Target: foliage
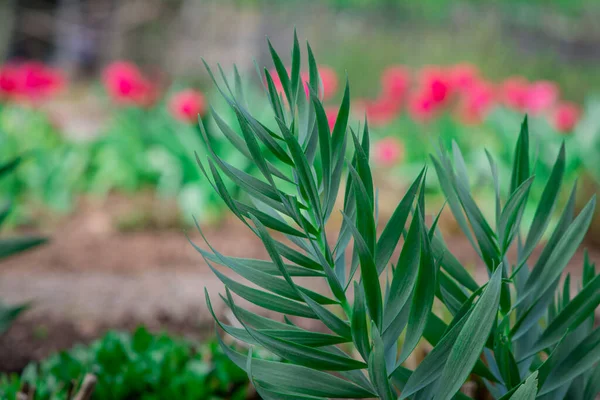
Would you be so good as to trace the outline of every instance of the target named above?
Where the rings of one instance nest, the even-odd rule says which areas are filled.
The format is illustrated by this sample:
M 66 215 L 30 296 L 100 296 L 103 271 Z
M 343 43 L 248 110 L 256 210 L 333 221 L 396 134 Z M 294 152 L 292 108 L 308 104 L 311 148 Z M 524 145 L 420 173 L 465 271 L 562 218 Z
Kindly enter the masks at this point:
M 0 239 L 0 260 L 15 254 L 22 252 L 46 242 L 44 238 L 33 236 L 21 236 L 23 237 L 4 238 Z M 5 332 L 16 317 L 27 308 L 27 305 L 20 305 L 12 306 L 4 304 L 0 298 L 0 335 Z M 6 176 L 13 173 L 14 169 L 20 164 L 21 158 L 17 158 L 0 165 L 0 179 L 6 179 Z M 3 224 L 11 210 L 11 202 L 3 198 L 4 204 L 0 210 L 0 225 Z
M 70 387 L 78 385 L 86 373 L 94 373 L 98 380 L 92 399 L 209 399 L 245 399 L 249 389 L 246 375 L 227 358 L 214 341 L 198 346 L 186 341 L 173 338 L 165 334 L 159 335 L 150 334 L 145 328 L 138 328 L 134 334 L 118 332 L 109 332 L 102 338 L 90 345 L 80 345 L 47 358 L 39 364 L 32 364 L 27 367 L 21 376 L 4 376 L 0 378 L 0 397 L 13 400 L 22 384 L 26 382 L 35 386 L 36 390 L 35 399 L 50 399 L 55 400 L 66 399 Z
M 469 398 L 458 391 L 472 373 L 483 381 L 493 398 L 563 398 L 567 392 L 575 398 L 594 399 L 600 358 L 600 329 L 593 327 L 594 312 L 600 302 L 600 280 L 591 261 L 585 259 L 581 291 L 573 297 L 570 293 L 570 274 L 560 286 L 561 276 L 581 242 L 593 216 L 595 197 L 575 216 L 575 188 L 547 244 L 539 243 L 556 208 L 565 169 L 565 147 L 561 146 L 540 200 L 528 198 L 533 180 L 528 122 L 524 120 L 514 154 L 511 176 L 505 188 L 498 179 L 496 162 L 488 155 L 495 195 L 495 212 L 492 221 L 487 220 L 473 198 L 466 165 L 458 145 L 449 154 L 443 145 L 431 160 L 450 210 L 487 269 L 489 280 L 480 286 L 448 249 L 437 229 L 437 217 L 428 222 L 423 182 L 428 169 L 423 168 L 386 224 L 378 229 L 377 198 L 369 163 L 370 145 L 367 123 L 357 130 L 348 125 L 350 98 L 348 83 L 331 133 L 321 100 L 319 74 L 309 45 L 310 98 L 305 97 L 300 78 L 301 50 L 295 36 L 289 75 L 276 51 L 268 44 L 283 92 L 277 92 L 267 71 L 265 89 L 278 127 L 272 130 L 259 123 L 243 103 L 243 92 L 226 80 L 215 84 L 237 117 L 243 135 L 227 137 L 238 150 L 259 167 L 262 177 L 250 176 L 223 161 L 212 144 L 210 133 L 202 130 L 207 152 L 198 157 L 199 166 L 230 210 L 261 240 L 271 259 L 267 261 L 228 257 L 209 245 L 210 250 L 195 246 L 227 289 L 222 298 L 242 326 L 231 326 L 215 318 L 221 330 L 240 341 L 278 355 L 284 362 L 264 361 L 222 345 L 229 357 L 246 372 L 259 394 L 266 399 L 297 398 L 398 398 Z M 404 363 L 423 339 L 434 348 L 413 372 Z M 234 295 L 284 317 L 284 321 L 263 317 L 244 307 Z M 334 240 L 329 218 L 337 207 L 342 208 L 343 221 Z M 531 223 L 523 220 L 523 211 L 528 201 L 535 202 L 535 214 Z M 243 194 L 235 200 L 224 184 L 225 180 L 235 183 Z M 451 318 L 444 320 L 433 312 L 433 302 L 440 303 Z M 295 319 L 307 319 L 320 326 L 306 330 Z M 234 278 L 214 268 L 218 263 L 240 276 Z M 542 249 L 539 258 L 530 257 L 535 248 Z M 338 201 L 338 191 L 343 191 L 343 202 Z

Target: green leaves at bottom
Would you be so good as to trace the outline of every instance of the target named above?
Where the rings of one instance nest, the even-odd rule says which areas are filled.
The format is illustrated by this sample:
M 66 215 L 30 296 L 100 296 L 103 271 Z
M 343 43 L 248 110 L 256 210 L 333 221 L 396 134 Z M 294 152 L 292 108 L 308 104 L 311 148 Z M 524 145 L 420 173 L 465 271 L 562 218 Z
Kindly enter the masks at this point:
M 449 400 L 460 388 L 469 375 L 476 362 L 479 358 L 496 318 L 500 297 L 502 270 L 502 265 L 498 265 L 487 286 L 461 331 L 451 351 L 439 382 L 439 391 L 435 396 L 434 400 Z

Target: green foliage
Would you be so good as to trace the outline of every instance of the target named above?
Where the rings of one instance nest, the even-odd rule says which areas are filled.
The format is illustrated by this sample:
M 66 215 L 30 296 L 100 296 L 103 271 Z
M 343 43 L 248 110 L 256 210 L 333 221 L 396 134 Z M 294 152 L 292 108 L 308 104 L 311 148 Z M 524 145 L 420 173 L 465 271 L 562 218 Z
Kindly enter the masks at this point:
M 21 236 L 23 237 L 3 238 L 0 239 L 0 260 L 10 256 L 14 254 L 22 252 L 44 243 L 46 240 L 43 238 L 35 236 Z M 4 304 L 0 299 L 0 335 L 6 331 L 10 326 L 13 320 L 19 316 L 23 311 L 27 309 L 27 305 L 20 305 L 12 306 Z M 17 158 L 0 165 L 0 179 L 4 179 L 13 174 L 15 169 L 21 162 L 21 158 Z M 5 203 L 0 210 L 0 226 L 4 223 L 11 210 L 11 202 Z
M 437 218 L 430 225 L 425 199 L 425 170 L 418 175 L 388 222 L 378 227 L 377 202 L 369 161 L 370 135 L 365 121 L 361 130 L 348 126 L 348 95 L 344 99 L 332 134 L 322 121 L 319 79 L 309 47 L 310 103 L 299 86 L 298 66 L 288 74 L 272 46 L 271 53 L 284 93 L 266 90 L 277 126 L 274 130 L 259 123 L 224 77 L 221 84 L 210 74 L 243 128 L 243 136 L 234 139 L 241 153 L 258 166 L 261 176 L 250 176 L 223 161 L 212 143 L 211 134 L 201 127 L 208 155 L 197 157 L 200 169 L 231 211 L 261 240 L 270 257 L 269 261 L 231 258 L 209 245 L 210 251 L 195 247 L 227 288 L 222 298 L 242 326 L 228 326 L 215 318 L 221 330 L 240 341 L 282 357 L 282 362 L 257 360 L 251 353 L 246 357 L 222 343 L 225 353 L 246 372 L 263 399 L 312 398 L 402 398 L 443 400 L 469 397 L 457 392 L 472 373 L 482 380 L 493 398 L 534 398 L 536 393 L 549 398 L 563 398 L 567 392 L 578 391 L 580 399 L 593 399 L 597 386 L 594 380 L 600 359 L 600 330 L 593 326 L 594 311 L 600 303 L 600 288 L 594 265 L 585 259 L 580 294 L 571 299 L 568 282 L 555 296 L 562 275 L 581 242 L 593 216 L 595 197 L 575 216 L 574 190 L 546 244 L 540 242 L 553 214 L 565 166 L 565 150 L 561 147 L 540 199 L 530 197 L 533 176 L 528 121 L 523 122 L 513 157 L 511 179 L 499 181 L 495 161 L 488 155 L 495 187 L 495 219 L 489 222 L 474 199 L 461 151 L 454 143 L 450 154 L 443 144 L 432 161 L 449 209 L 487 269 L 489 280 L 480 286 L 449 250 L 436 228 Z M 434 348 L 413 372 L 403 364 L 423 338 Z M 328 222 L 332 208 L 341 208 L 343 217 L 337 236 L 332 236 L 334 225 Z M 271 312 L 268 319 L 247 308 L 237 297 Z M 235 201 L 223 184 L 225 178 L 239 187 L 241 196 Z M 291 65 L 300 66 L 300 49 L 295 36 Z M 522 218 L 529 202 L 535 210 L 532 220 Z M 444 320 L 434 312 L 434 301 L 442 304 Z M 231 269 L 238 277 L 220 272 L 213 263 Z M 295 321 L 299 319 L 310 319 L 310 330 Z M 530 257 L 535 248 L 542 249 L 539 257 Z M 340 182 L 345 165 L 347 170 L 345 183 Z M 391 258 L 400 246 L 399 259 Z
M 175 120 L 169 112 L 166 101 L 170 96 L 166 96 L 161 101 L 149 108 L 129 107 L 114 110 L 108 123 L 97 136 L 82 140 L 65 137 L 63 132 L 59 132 L 42 111 L 11 104 L 0 104 L 0 160 L 23 156 L 20 168 L 13 174 L 0 182 L 0 190 L 19 200 L 8 221 L 12 226 L 34 221 L 35 211 L 44 210 L 65 214 L 72 211 L 80 195 L 87 194 L 102 198 L 113 192 L 132 194 L 151 188 L 158 198 L 177 201 L 181 216 L 187 216 L 200 207 L 203 211 L 197 218 L 208 223 L 221 218 L 223 208 L 216 194 L 212 192 L 197 167 L 192 150 L 203 144 L 197 126 Z M 220 133 L 214 136 L 214 144 L 229 163 L 251 174 L 254 166 L 238 154 Z M 222 128 L 234 126 L 226 133 L 236 135 L 240 128 L 231 124 L 235 119 L 234 113 L 225 113 L 214 124 Z M 259 112 L 263 104 L 255 101 L 254 113 Z M 215 100 L 212 105 L 219 108 L 219 101 Z M 247 93 L 249 100 L 253 100 L 252 93 Z M 233 185 L 228 184 L 229 190 L 234 190 Z M 217 127 L 210 126 L 211 131 Z
M 22 384 L 26 382 L 36 387 L 35 399 L 48 399 L 57 400 L 66 399 L 69 391 L 73 384 L 78 386 L 86 373 L 94 373 L 98 380 L 92 399 L 108 399 L 112 400 L 127 399 L 245 399 L 248 392 L 248 383 L 245 373 L 235 366 L 224 354 L 216 342 L 208 342 L 200 346 L 165 335 L 153 335 L 144 328 L 139 328 L 134 334 L 115 332 L 109 332 L 102 338 L 88 346 L 79 345 L 67 351 L 56 354 L 38 364 L 30 364 L 20 376 L 4 376 L 0 378 L 0 397 L 4 399 L 14 399 Z

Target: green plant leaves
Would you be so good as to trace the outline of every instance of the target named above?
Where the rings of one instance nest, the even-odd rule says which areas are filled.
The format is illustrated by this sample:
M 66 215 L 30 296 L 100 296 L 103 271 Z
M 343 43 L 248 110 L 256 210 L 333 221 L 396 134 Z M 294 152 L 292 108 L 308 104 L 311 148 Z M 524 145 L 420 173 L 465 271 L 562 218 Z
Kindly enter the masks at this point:
M 354 282 L 354 304 L 351 325 L 352 333 L 352 337 L 355 345 L 364 360 L 368 360 L 370 351 L 366 311 L 364 295 L 362 287 L 356 282 Z
M 480 286 L 444 242 L 438 228 L 441 212 L 434 216 L 430 227 L 425 222 L 426 166 L 411 183 L 378 237 L 378 206 L 369 159 L 371 135 L 367 123 L 357 129 L 349 122 L 350 98 L 348 82 L 332 129 L 322 99 L 322 84 L 313 52 L 308 44 L 308 98 L 304 97 L 300 45 L 294 34 L 290 72 L 269 42 L 269 48 L 285 100 L 275 85 L 275 79 L 265 70 L 265 93 L 270 103 L 271 123 L 260 121 L 250 112 L 242 92 L 239 74 L 235 71 L 235 95 L 220 68 L 226 90 L 219 88 L 239 124 L 241 136 L 217 115 L 216 123 L 232 146 L 253 165 L 251 169 L 240 169 L 221 158 L 206 131 L 200 130 L 208 149 L 208 168 L 197 162 L 210 184 L 239 219 L 259 237 L 271 260 L 267 261 L 229 257 L 212 250 L 197 249 L 226 287 L 225 301 L 243 327 L 217 322 L 221 329 L 239 341 L 268 350 L 286 362 L 260 361 L 251 350 L 247 356 L 223 346 L 229 357 L 248 374 L 259 395 L 267 399 L 377 398 L 393 400 L 400 389 L 402 398 L 446 400 L 469 398 L 457 392 L 472 373 L 482 379 L 496 398 L 534 399 L 540 384 L 540 395 L 564 396 L 574 384 L 582 387 L 577 397 L 596 389 L 590 378 L 598 361 L 600 341 L 590 321 L 600 301 L 600 284 L 594 267 L 586 257 L 580 294 L 572 296 L 568 277 L 556 299 L 555 293 L 564 270 L 580 244 L 592 218 L 596 199 L 592 199 L 575 219 L 575 189 L 553 233 L 530 273 L 531 257 L 552 220 L 566 168 L 564 143 L 560 148 L 540 199 L 535 196 L 537 165 L 530 162 L 528 118 L 524 119 L 515 148 L 512 168 L 497 163 L 486 151 L 491 170 L 495 210 L 494 230 L 477 203 L 480 183 L 469 179 L 467 160 L 455 141 L 449 153 L 443 146 L 432 160 L 444 198 L 463 233 L 487 268 L 489 281 Z M 413 372 L 401 365 L 424 338 L 435 347 Z M 346 178 L 339 236 L 332 241 L 328 220 L 337 203 L 343 174 Z M 232 294 L 279 315 L 280 322 L 235 305 Z M 241 282 L 212 267 L 212 263 L 223 264 L 248 282 Z M 308 318 L 320 326 L 308 331 L 290 317 Z M 314 281 L 326 282 L 334 298 L 314 291 Z M 500 187 L 502 173 L 511 170 L 509 191 Z M 400 242 L 399 257 L 391 272 L 385 270 Z M 543 350 L 551 354 L 544 364 L 536 355 Z M 511 250 L 516 242 L 517 261 Z M 235 192 L 226 185 L 230 183 L 239 188 Z M 442 307 L 433 307 L 436 296 Z M 347 355 L 359 353 L 361 360 Z M 346 149 L 350 139 L 354 149 Z
M 373 350 L 370 355 L 369 360 L 369 375 L 374 386 L 378 393 L 379 397 L 383 400 L 393 400 L 395 397 L 392 392 L 388 378 L 386 366 L 384 345 L 378 330 L 374 323 L 372 326 L 373 346 Z
M 381 289 L 378 275 L 373 257 L 364 239 L 357 229 L 346 215 L 343 215 L 348 227 L 353 235 L 355 246 L 359 255 L 360 261 L 360 266 L 362 281 L 362 285 L 365 295 L 367 307 L 371 318 L 377 326 L 381 327 L 382 323 L 383 306 Z
M 558 364 L 548 375 L 539 391 L 539 395 L 543 395 L 552 391 L 560 387 L 581 374 L 590 369 L 600 361 L 600 329 L 596 329 L 569 353 L 567 357 Z
M 377 242 L 375 254 L 375 261 L 379 274 L 384 270 L 392 255 L 397 245 L 409 215 L 412 209 L 413 203 L 419 187 L 424 179 L 426 171 L 424 168 L 409 188 L 403 198 L 398 205 L 386 225 Z
M 489 335 L 491 329 L 496 319 L 500 297 L 502 269 L 500 265 L 493 274 L 487 286 L 461 330 L 449 355 L 440 378 L 439 389 L 435 396 L 435 400 L 449 400 L 460 388 L 468 376 L 479 357 Z
M 252 373 L 255 380 L 272 388 L 276 388 L 282 391 L 304 395 L 323 397 L 350 398 L 369 398 L 375 396 L 375 393 L 366 390 L 360 386 L 338 377 L 324 372 L 302 366 L 274 361 L 263 360 L 254 358 L 252 362 Z M 247 357 L 228 347 L 222 340 L 218 338 L 222 348 L 231 360 L 242 369 L 246 370 Z
M 539 372 L 535 371 L 528 377 L 524 384 L 519 387 L 510 398 L 512 400 L 533 400 L 536 398 L 538 381 L 537 378 L 538 373 Z
M 437 280 L 437 270 L 439 265 L 434 260 L 430 245 L 429 239 L 425 232 L 421 229 L 421 252 L 420 263 L 412 300 L 405 339 L 399 359 L 399 362 L 403 362 L 412 352 L 417 345 L 424 331 L 435 296 Z M 421 219 L 420 210 L 414 218 Z

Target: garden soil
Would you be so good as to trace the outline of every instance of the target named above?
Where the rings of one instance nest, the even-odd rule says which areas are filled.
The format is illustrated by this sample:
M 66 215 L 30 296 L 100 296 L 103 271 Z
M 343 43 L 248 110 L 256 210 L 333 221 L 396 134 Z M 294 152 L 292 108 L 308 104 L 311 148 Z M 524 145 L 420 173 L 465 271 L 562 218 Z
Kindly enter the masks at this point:
M 110 214 L 92 210 L 84 210 L 55 229 L 50 242 L 46 245 L 0 263 L 0 292 L 2 300 L 10 304 L 30 302 L 32 307 L 0 338 L 0 371 L 19 371 L 30 361 L 40 359 L 55 351 L 93 340 L 109 329 L 122 329 L 133 330 L 139 324 L 148 325 L 153 331 L 166 330 L 194 338 L 206 337 L 213 332 L 213 324 L 204 299 L 204 287 L 214 298 L 222 289 L 222 285 L 186 238 L 186 229 L 167 229 L 124 232 L 114 229 Z M 267 259 L 267 255 L 257 239 L 248 234 L 247 229 L 236 221 L 226 220 L 219 225 L 206 228 L 204 233 L 220 252 L 233 256 Z M 448 246 L 465 265 L 473 270 L 478 281 L 485 281 L 486 273 L 469 243 L 460 236 L 445 234 Z M 583 253 L 579 252 L 569 267 L 574 272 L 581 268 Z M 192 241 L 204 246 L 202 239 L 195 229 L 189 228 L 187 233 Z M 226 309 L 220 301 L 215 301 L 216 313 L 226 316 Z M 600 261 L 600 252 L 595 250 L 590 253 L 592 261 Z M 574 286 L 578 279 L 572 279 Z

